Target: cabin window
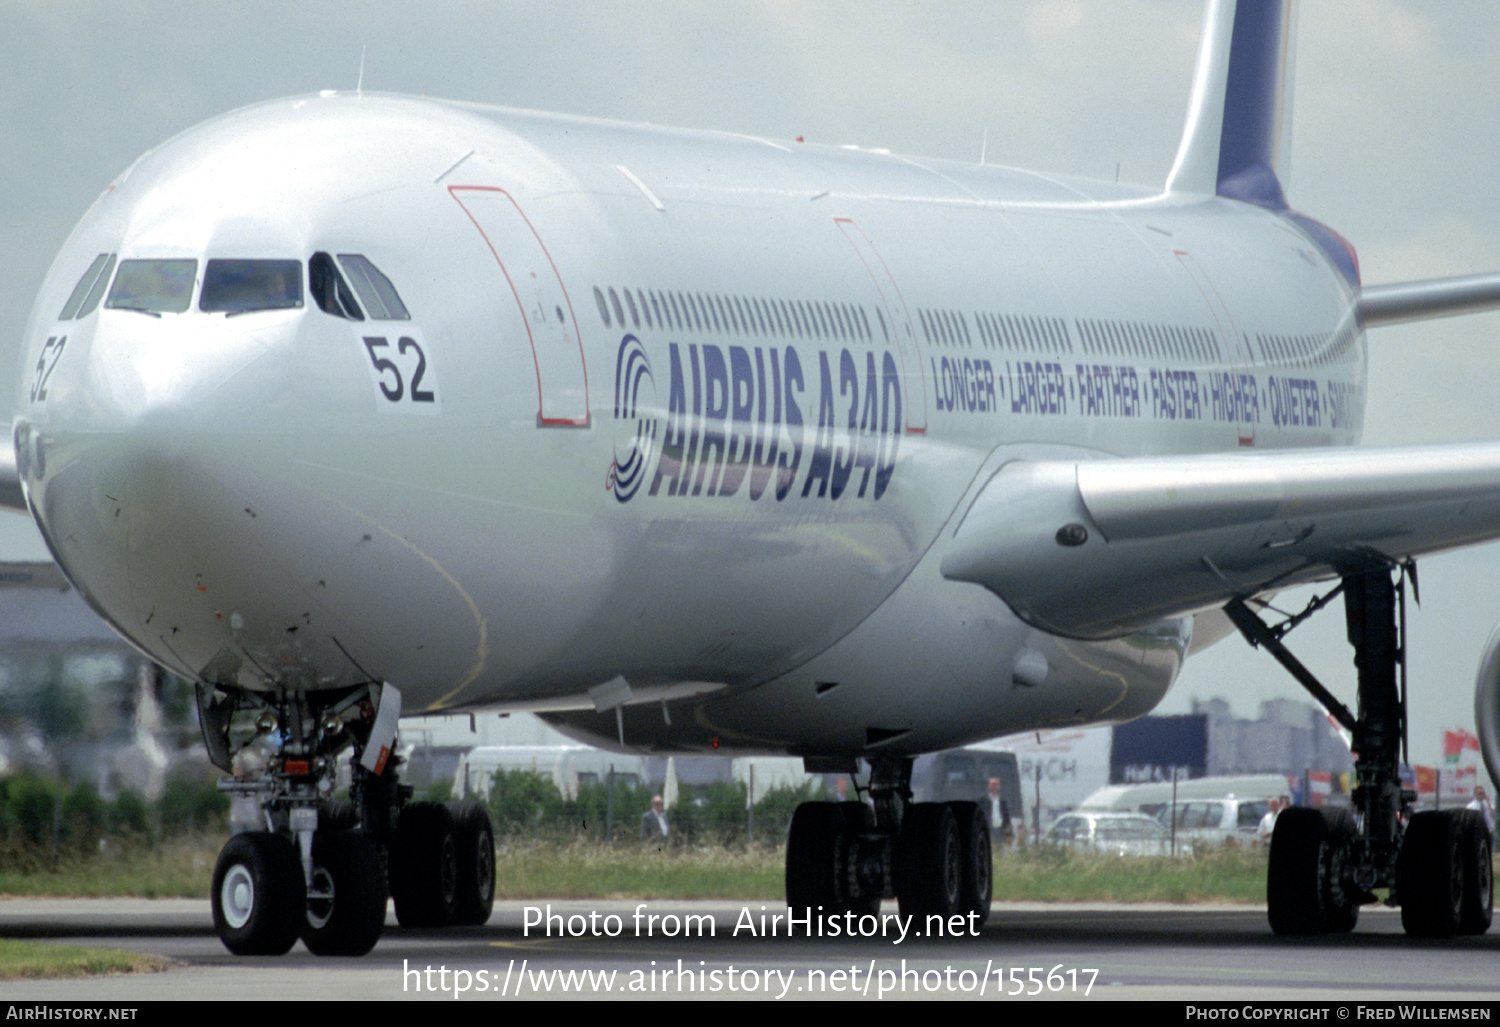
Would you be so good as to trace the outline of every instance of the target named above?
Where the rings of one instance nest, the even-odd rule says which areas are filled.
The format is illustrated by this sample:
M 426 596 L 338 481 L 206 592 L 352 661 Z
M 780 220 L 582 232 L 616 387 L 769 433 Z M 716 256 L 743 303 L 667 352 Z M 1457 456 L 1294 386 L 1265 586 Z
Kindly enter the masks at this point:
M 203 285 L 199 301 L 199 310 L 206 313 L 236 314 L 257 311 L 301 308 L 303 304 L 301 262 L 296 260 L 210 259 L 206 265 Z
M 189 308 L 196 277 L 197 261 L 193 259 L 137 259 L 121 261 L 105 306 L 109 309 L 131 310 L 148 314 L 181 313 Z

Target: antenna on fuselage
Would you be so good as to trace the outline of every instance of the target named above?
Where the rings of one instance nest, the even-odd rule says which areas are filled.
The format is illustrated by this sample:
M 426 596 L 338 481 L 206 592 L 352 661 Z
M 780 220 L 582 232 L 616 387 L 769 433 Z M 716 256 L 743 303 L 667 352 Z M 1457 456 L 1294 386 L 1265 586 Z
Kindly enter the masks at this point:
M 366 46 L 362 46 L 358 76 L 356 93 L 357 97 L 362 97 L 362 88 L 365 64 Z

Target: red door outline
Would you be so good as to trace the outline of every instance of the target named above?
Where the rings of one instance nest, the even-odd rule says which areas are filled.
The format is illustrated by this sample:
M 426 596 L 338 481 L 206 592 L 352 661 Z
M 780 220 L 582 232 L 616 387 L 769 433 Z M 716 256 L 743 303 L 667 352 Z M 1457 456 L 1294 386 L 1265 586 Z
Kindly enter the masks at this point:
M 586 363 L 571 300 L 547 248 L 512 195 L 498 187 L 456 185 L 447 189 L 474 225 L 492 253 L 516 303 L 527 332 L 537 377 L 539 427 L 587 427 L 590 422 Z

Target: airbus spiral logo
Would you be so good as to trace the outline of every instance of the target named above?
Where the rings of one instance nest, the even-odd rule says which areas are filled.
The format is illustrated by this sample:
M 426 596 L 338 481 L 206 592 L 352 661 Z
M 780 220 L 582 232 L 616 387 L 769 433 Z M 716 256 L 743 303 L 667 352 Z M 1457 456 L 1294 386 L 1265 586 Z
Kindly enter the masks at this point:
M 656 389 L 649 358 L 640 340 L 631 333 L 622 338 L 617 357 L 614 402 L 615 435 L 614 459 L 606 482 L 619 503 L 628 502 L 637 492 L 645 479 L 655 449 L 658 427 L 656 418 L 640 414 L 655 408 Z

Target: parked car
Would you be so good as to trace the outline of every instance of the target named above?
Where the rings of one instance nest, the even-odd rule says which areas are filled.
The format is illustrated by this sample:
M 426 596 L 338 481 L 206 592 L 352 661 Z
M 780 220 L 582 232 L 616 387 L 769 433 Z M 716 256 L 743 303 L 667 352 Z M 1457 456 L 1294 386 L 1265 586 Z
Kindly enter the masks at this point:
M 1156 817 L 1175 800 L 1179 804 L 1193 801 L 1240 797 L 1263 798 L 1288 792 L 1288 778 L 1279 774 L 1251 774 L 1214 776 L 1179 780 L 1174 784 L 1170 782 L 1104 786 L 1092 793 L 1079 804 L 1078 809 L 1084 811 L 1134 812 Z
M 1162 824 L 1170 831 L 1175 818 L 1176 838 L 1202 848 L 1241 844 L 1252 846 L 1257 845 L 1257 828 L 1270 806 L 1267 798 L 1239 798 L 1231 796 L 1217 799 L 1179 802 L 1173 810 L 1164 808 L 1160 816 Z
M 1055 822 L 1044 837 L 1045 843 L 1124 856 L 1161 856 L 1174 854 L 1170 837 L 1159 822 L 1140 814 L 1088 812 L 1074 812 L 1063 815 Z M 1191 855 L 1191 845 L 1180 840 L 1174 853 L 1180 856 Z

